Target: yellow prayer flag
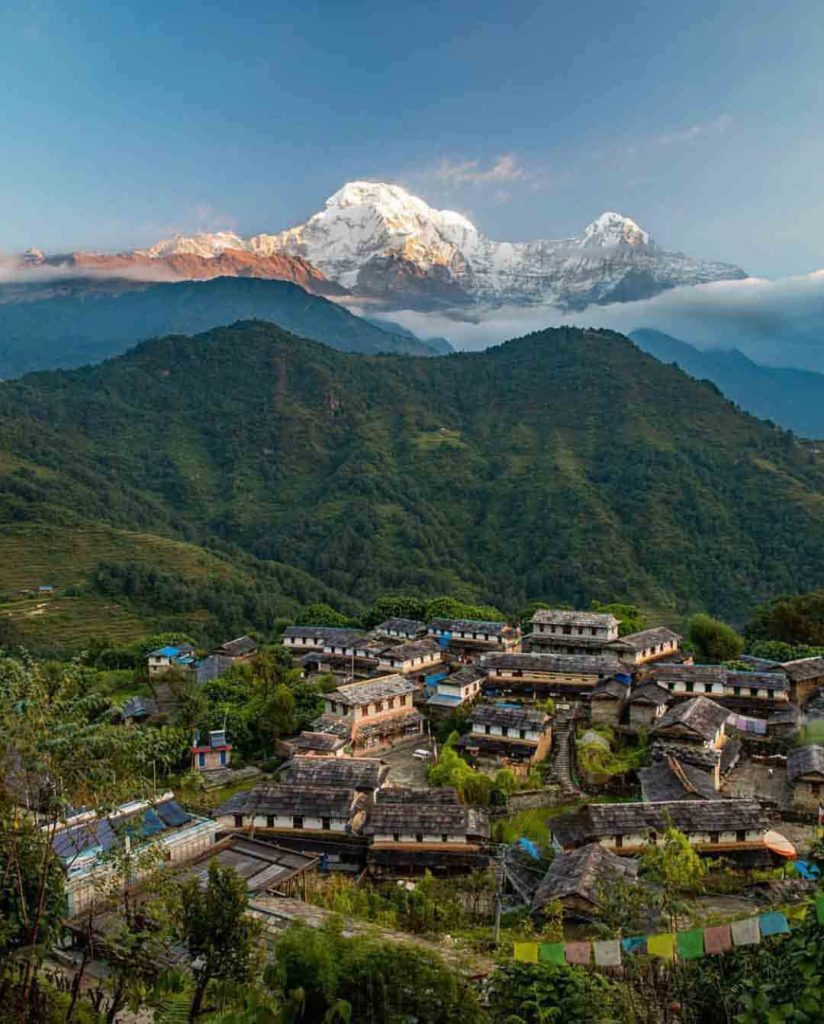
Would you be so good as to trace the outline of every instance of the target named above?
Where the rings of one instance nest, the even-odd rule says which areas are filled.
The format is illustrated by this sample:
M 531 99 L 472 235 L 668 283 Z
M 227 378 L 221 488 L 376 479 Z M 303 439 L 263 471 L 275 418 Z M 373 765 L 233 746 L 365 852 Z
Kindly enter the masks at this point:
M 647 937 L 647 951 L 649 955 L 655 956 L 669 960 L 673 960 L 675 948 L 675 935 L 672 933 L 666 933 Z
M 514 959 L 517 961 L 534 963 L 538 963 L 538 943 L 534 942 L 514 942 Z

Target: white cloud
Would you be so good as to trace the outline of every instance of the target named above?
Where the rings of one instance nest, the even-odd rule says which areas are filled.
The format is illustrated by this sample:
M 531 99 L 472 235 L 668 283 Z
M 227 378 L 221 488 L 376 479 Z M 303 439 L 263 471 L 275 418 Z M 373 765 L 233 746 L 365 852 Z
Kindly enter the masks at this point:
M 439 162 L 428 174 L 432 179 L 450 184 L 499 184 L 516 182 L 526 180 L 529 174 L 514 154 L 506 153 L 498 156 L 486 165 L 478 160 L 457 161 L 446 159 Z
M 543 328 L 568 324 L 585 327 L 603 327 L 626 333 L 639 328 L 655 328 L 700 348 L 739 349 L 755 361 L 774 366 L 792 366 L 824 373 L 824 269 L 807 275 L 774 281 L 752 278 L 668 290 L 648 300 L 590 307 L 579 313 L 567 313 L 554 307 L 502 307 L 485 311 L 470 322 L 408 310 L 386 314 L 387 318 L 400 323 L 421 336 L 445 335 L 457 348 L 479 349 Z

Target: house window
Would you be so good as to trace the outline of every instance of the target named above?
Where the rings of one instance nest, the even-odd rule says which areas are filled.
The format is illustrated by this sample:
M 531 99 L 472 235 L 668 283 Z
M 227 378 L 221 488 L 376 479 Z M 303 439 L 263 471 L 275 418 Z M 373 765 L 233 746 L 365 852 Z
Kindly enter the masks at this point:
M 711 832 L 710 835 L 710 840 L 711 844 L 719 844 L 719 832 Z
M 401 838 L 401 834 L 399 833 L 394 833 L 393 836 L 393 841 L 398 842 L 400 842 Z
M 243 816 L 239 814 L 234 814 L 234 825 L 237 829 L 243 827 Z
M 584 628 L 581 626 L 579 626 L 578 629 L 578 635 L 583 635 L 584 633 Z
M 736 841 L 741 843 L 746 841 L 746 830 L 738 830 L 736 833 Z
M 388 699 L 388 709 L 393 709 L 395 705 L 395 698 L 393 697 Z
M 293 816 L 293 829 L 303 829 L 304 825 L 304 820 L 302 816 Z
M 519 731 L 519 738 L 522 739 L 522 740 L 526 738 L 526 730 L 522 729 L 520 730 Z
M 273 815 L 267 815 L 267 828 L 275 828 L 275 820 Z
M 618 835 L 614 837 L 614 843 L 615 847 L 619 849 L 623 847 L 623 835 Z
M 205 753 L 202 752 L 198 754 L 198 763 L 200 767 L 205 767 Z
M 323 830 L 331 830 L 331 819 L 328 817 L 323 817 L 321 820 Z
M 816 782 L 810 784 L 810 791 L 813 796 L 818 796 L 820 792 L 821 784 Z
M 421 843 L 423 842 L 423 834 L 421 833 L 416 833 L 416 842 Z
M 484 731 L 486 735 L 489 735 L 491 731 L 491 727 L 489 725 L 485 725 L 484 727 Z
M 446 834 L 442 834 L 441 839 L 442 843 L 447 843 L 448 841 L 448 837 Z
M 572 631 L 572 627 L 568 625 L 564 625 L 566 626 L 563 626 L 563 634 L 566 635 L 571 635 Z

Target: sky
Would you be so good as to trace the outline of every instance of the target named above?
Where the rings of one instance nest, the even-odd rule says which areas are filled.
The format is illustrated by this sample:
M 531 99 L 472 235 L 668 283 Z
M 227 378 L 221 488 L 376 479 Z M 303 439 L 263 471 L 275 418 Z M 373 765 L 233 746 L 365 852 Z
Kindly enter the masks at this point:
M 345 181 L 360 178 L 400 182 L 434 205 L 459 209 L 492 238 L 512 240 L 573 235 L 606 208 L 632 216 L 667 248 L 736 263 L 757 276 L 780 277 L 824 268 L 824 4 L 819 0 L 694 0 L 690 3 L 583 0 L 573 3 L 473 0 L 252 2 L 0 0 L 0 250 L 11 252 L 33 245 L 51 251 L 129 248 L 181 231 L 233 229 L 245 234 L 276 231 L 305 220 Z

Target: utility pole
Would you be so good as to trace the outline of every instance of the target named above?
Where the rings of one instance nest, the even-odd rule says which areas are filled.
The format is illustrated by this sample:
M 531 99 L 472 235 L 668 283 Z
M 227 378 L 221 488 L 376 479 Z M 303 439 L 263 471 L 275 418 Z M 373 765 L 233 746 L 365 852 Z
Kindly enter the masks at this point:
M 493 944 L 497 948 L 500 938 L 500 930 L 503 889 L 505 876 L 504 863 L 507 847 L 502 844 L 499 848 L 495 901 Z

